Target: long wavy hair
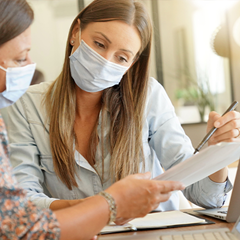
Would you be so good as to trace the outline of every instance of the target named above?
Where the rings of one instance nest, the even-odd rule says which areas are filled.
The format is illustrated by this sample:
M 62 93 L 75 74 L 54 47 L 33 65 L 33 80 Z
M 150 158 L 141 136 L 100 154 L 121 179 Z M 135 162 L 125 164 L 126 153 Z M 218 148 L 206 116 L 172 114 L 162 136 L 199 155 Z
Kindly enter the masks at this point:
M 74 123 L 76 115 L 76 84 L 71 76 L 69 59 L 72 49 L 70 42 L 72 31 L 79 18 L 80 19 L 82 31 L 90 22 L 122 21 L 137 28 L 141 38 L 141 47 L 138 53 L 134 64 L 123 77 L 118 87 L 114 86 L 103 91 L 102 100 L 102 129 L 103 131 L 106 118 L 110 116 L 110 130 L 108 140 L 110 149 L 104 149 L 102 146 L 102 163 L 104 167 L 104 151 L 110 151 L 111 156 L 110 169 L 112 181 L 120 179 L 130 174 L 138 173 L 140 170 L 140 162 L 143 162 L 144 156 L 142 142 L 143 117 L 148 86 L 149 76 L 149 65 L 152 35 L 152 25 L 148 13 L 142 4 L 133 0 L 95 0 L 78 14 L 73 22 L 70 29 L 67 42 L 64 64 L 62 71 L 58 78 L 53 83 L 46 94 L 44 100 L 44 104 L 47 110 L 50 123 L 49 134 L 55 172 L 64 184 L 71 190 L 73 186 L 77 186 L 76 177 L 76 165 L 74 157 L 75 150 L 74 145 L 75 140 Z M 97 146 L 100 140 L 104 141 L 102 134 L 98 135 L 96 126 L 91 136 L 89 152 L 90 156 L 94 161 Z

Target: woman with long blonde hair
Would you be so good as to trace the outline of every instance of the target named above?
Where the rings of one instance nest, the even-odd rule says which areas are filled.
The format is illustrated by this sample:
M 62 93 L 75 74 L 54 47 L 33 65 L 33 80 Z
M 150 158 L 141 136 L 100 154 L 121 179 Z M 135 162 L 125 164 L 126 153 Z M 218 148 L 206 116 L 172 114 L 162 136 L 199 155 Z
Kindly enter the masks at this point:
M 191 156 L 194 150 L 189 139 L 185 134 L 175 114 L 174 109 L 163 87 L 154 79 L 149 77 L 149 64 L 151 48 L 152 28 L 150 19 L 143 5 L 139 2 L 131 0 L 95 0 L 84 9 L 74 20 L 69 32 L 63 69 L 58 78 L 53 83 L 45 83 L 35 87 L 31 87 L 28 91 L 9 111 L 11 118 L 9 125 L 11 146 L 11 160 L 14 167 L 14 171 L 21 186 L 27 190 L 29 198 L 42 208 L 59 209 L 80 201 L 84 198 L 97 194 L 115 182 L 131 174 L 150 171 L 153 178 L 162 173 L 163 169 L 168 169 Z M 224 202 L 226 193 L 231 189 L 231 185 L 227 178 L 227 169 L 225 168 L 218 172 L 185 189 L 184 194 L 191 201 L 198 205 L 205 207 L 220 207 Z M 239 141 L 239 132 L 237 128 L 240 126 L 239 113 L 232 112 L 222 117 L 212 111 L 208 123 L 208 129 L 218 124 L 219 129 L 211 139 L 208 144 L 215 144 L 222 141 Z M 159 205 L 157 209 L 164 210 L 178 209 L 178 195 L 173 193 L 169 200 Z M 216 197 L 212 198 L 213 193 Z
M 169 193 L 174 190 L 183 188 L 181 184 L 177 182 L 166 181 L 162 182 L 149 180 L 150 174 L 138 174 L 129 176 L 119 181 L 97 195 L 83 201 L 71 201 L 73 206 L 53 212 L 49 209 L 41 209 L 27 199 L 26 192 L 18 184 L 13 174 L 9 158 L 8 138 L 3 119 L 0 114 L 0 239 L 46 239 L 50 240 L 61 239 L 73 240 L 75 239 L 88 240 L 96 234 L 110 221 L 118 221 L 121 219 L 139 217 L 143 216 L 156 207 L 160 202 L 165 201 L 170 197 Z M 0 0 L 0 105 L 0 109 L 5 108 L 11 105 L 21 97 L 30 85 L 34 72 L 36 64 L 32 62 L 29 52 L 31 47 L 31 25 L 33 21 L 34 14 L 28 3 L 24 0 Z M 26 129 L 20 129 L 24 135 Z M 19 154 L 22 154 L 21 149 L 19 149 Z M 140 205 L 144 206 L 141 208 L 137 207 Z

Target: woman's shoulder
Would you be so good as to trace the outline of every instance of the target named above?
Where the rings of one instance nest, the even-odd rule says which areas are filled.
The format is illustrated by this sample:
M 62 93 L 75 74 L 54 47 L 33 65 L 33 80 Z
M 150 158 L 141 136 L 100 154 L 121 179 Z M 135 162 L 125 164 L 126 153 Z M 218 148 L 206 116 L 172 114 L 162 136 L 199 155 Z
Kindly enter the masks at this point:
M 27 94 L 39 94 L 46 93 L 46 92 L 52 84 L 54 82 L 50 81 L 46 81 L 48 82 L 43 82 L 38 84 L 32 85 L 29 87 L 26 93 Z
M 19 102 L 20 102 L 26 106 L 31 105 L 39 105 L 42 101 L 45 95 L 53 82 L 48 82 L 50 81 L 46 82 L 45 82 L 38 84 L 30 86 L 26 92 L 16 103 L 18 106 Z
M 171 102 L 163 86 L 162 86 L 160 82 L 158 82 L 155 78 L 151 77 L 150 77 L 149 81 L 148 92 L 148 100 L 153 99 L 157 99 L 161 101 L 161 100 L 165 102 L 169 103 Z
M 156 89 L 156 88 L 160 90 L 161 89 L 163 89 L 163 87 L 160 82 L 158 82 L 155 78 L 151 77 L 149 79 L 149 86 L 150 90 L 152 90 Z
M 150 77 L 149 81 L 149 85 L 147 97 L 146 102 L 146 110 L 145 110 L 148 117 L 150 118 L 157 115 L 158 116 L 164 116 L 162 115 L 166 116 L 161 118 L 164 120 L 167 115 L 167 118 L 174 116 L 174 108 L 171 101 L 166 92 L 164 88 L 156 79 Z
M 39 122 L 39 118 L 44 118 L 46 114 L 45 112 L 45 108 L 43 107 L 43 103 L 44 97 L 52 83 L 53 82 L 44 82 L 39 84 L 30 86 L 24 95 L 15 103 L 11 106 L 9 108 L 9 113 L 12 113 L 12 111 L 17 112 L 15 111 L 19 112 L 27 118 L 32 121 Z

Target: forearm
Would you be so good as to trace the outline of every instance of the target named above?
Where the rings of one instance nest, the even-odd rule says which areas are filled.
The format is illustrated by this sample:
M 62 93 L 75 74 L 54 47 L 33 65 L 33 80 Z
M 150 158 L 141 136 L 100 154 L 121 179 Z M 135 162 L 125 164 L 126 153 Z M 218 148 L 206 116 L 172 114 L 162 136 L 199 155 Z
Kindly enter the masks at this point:
M 81 240 L 86 239 L 88 240 L 98 233 L 104 226 L 108 223 L 110 214 L 108 202 L 102 197 L 97 195 L 96 196 L 89 198 L 88 201 L 84 201 L 81 203 L 71 207 L 67 209 L 63 209 L 55 211 L 55 213 L 60 224 L 61 232 L 61 240 L 72 240 L 76 239 Z
M 54 211 L 70 207 L 80 203 L 84 201 L 84 199 L 78 199 L 74 200 L 56 200 L 51 203 L 49 208 L 53 211 Z
M 199 206 L 206 208 L 215 208 L 220 207 L 223 205 L 226 198 L 226 195 L 232 188 L 231 182 L 228 179 L 227 182 L 221 183 L 213 182 L 208 176 L 200 181 L 197 182 L 187 187 L 183 192 L 186 198 L 190 201 Z
M 226 167 L 222 169 L 209 176 L 210 179 L 214 182 L 218 183 L 222 183 L 226 181 L 228 176 L 228 168 Z

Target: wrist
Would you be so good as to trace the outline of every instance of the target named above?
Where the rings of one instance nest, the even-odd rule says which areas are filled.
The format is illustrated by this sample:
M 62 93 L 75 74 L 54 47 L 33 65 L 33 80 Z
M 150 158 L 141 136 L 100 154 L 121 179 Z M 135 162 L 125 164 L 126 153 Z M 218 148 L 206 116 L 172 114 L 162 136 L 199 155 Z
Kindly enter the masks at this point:
M 117 216 L 117 208 L 115 200 L 112 196 L 112 195 L 107 192 L 103 191 L 98 194 L 98 195 L 102 196 L 107 202 L 109 206 L 109 210 L 110 214 L 108 224 L 110 224 L 110 223 L 115 221 Z

